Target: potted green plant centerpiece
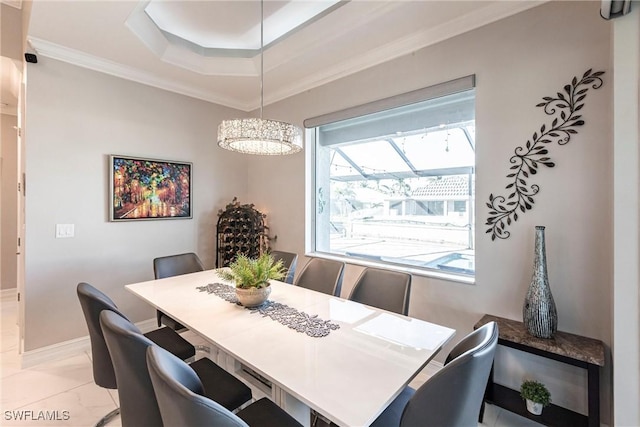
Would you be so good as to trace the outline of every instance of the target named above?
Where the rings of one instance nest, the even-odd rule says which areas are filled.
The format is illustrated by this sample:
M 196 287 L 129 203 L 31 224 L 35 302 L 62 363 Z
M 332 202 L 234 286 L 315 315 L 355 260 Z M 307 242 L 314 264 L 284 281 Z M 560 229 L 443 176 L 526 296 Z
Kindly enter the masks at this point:
M 234 282 L 236 287 L 236 294 L 239 301 L 244 307 L 255 307 L 264 303 L 268 298 L 271 292 L 269 280 L 278 280 L 284 277 L 285 271 L 282 261 L 275 262 L 273 258 L 267 253 L 263 253 L 257 259 L 253 259 L 241 254 L 230 264 L 228 269 L 223 269 L 218 271 L 218 275 L 224 280 Z
M 527 410 L 534 415 L 541 415 L 543 407 L 545 407 L 549 405 L 551 401 L 551 395 L 545 385 L 537 381 L 531 380 L 527 380 L 522 383 L 520 390 L 521 397 L 526 400 Z

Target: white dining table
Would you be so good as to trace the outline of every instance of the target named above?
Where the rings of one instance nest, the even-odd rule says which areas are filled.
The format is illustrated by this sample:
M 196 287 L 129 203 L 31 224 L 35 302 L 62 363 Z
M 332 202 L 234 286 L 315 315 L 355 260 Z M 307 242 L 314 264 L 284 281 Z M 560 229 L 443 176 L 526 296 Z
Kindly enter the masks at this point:
M 339 325 L 325 337 L 312 337 L 238 305 L 229 302 L 214 294 L 200 291 L 196 288 L 214 283 L 227 283 L 219 278 L 215 270 L 126 285 L 126 289 L 151 305 L 172 317 L 207 341 L 212 349 L 210 358 L 251 385 L 255 397 L 268 396 L 305 426 L 309 426 L 311 409 L 337 425 L 358 427 L 370 425 L 455 333 L 453 329 L 276 281 L 271 281 L 272 292 L 269 299 Z

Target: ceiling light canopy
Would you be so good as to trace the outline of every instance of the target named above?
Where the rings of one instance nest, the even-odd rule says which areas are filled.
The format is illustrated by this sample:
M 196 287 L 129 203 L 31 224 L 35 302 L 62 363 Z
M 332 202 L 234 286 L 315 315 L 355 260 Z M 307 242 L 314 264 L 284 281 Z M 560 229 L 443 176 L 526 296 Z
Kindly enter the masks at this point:
M 222 121 L 218 128 L 218 146 L 228 150 L 246 154 L 267 155 L 285 155 L 297 153 L 302 150 L 302 130 L 296 126 L 285 122 L 263 119 L 264 92 L 263 94 L 264 79 L 263 77 L 264 69 L 264 0 L 261 0 L 260 49 L 260 118 L 247 118 L 226 120 Z

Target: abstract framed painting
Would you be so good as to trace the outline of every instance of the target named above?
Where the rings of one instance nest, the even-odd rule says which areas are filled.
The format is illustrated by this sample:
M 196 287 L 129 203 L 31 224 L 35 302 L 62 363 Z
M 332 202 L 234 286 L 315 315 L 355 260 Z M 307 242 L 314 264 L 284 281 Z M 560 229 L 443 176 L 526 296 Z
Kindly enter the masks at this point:
M 187 219 L 192 218 L 192 163 L 114 155 L 110 155 L 110 221 L 124 221 L 170 219 Z

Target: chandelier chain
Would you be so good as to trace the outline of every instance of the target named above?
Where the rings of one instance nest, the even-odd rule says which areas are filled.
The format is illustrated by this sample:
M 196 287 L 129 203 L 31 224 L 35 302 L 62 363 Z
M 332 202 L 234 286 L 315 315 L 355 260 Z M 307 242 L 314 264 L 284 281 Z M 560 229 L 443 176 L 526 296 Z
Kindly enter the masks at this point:
M 260 38 L 260 118 L 263 119 L 264 90 L 264 0 L 261 0 Z
M 223 148 L 232 151 L 249 154 L 266 155 L 286 155 L 296 153 L 302 150 L 302 129 L 290 123 L 273 120 L 263 119 L 264 98 L 264 0 L 260 0 L 260 48 L 259 52 L 260 58 L 260 117 L 223 120 L 218 127 L 218 145 Z

